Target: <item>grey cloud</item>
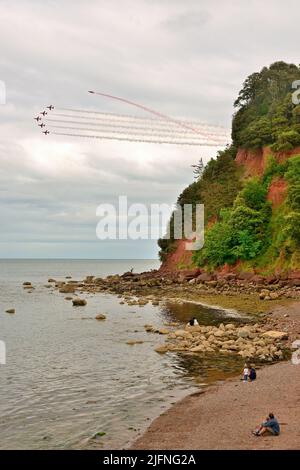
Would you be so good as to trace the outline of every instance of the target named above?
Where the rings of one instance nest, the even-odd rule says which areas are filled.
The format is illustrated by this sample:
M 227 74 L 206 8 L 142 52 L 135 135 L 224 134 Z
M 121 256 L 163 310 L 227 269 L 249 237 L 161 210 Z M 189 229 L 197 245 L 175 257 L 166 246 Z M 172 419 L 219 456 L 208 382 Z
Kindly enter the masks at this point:
M 96 207 L 103 202 L 116 202 L 118 194 L 127 194 L 131 202 L 165 202 L 171 204 L 186 185 L 192 181 L 191 164 L 203 156 L 206 161 L 214 155 L 214 149 L 105 142 L 89 142 L 65 137 L 41 136 L 32 117 L 46 105 L 67 106 L 136 115 L 136 110 L 87 93 L 90 88 L 118 95 L 142 103 L 171 116 L 193 119 L 230 126 L 233 100 L 247 75 L 276 60 L 298 63 L 298 32 L 299 3 L 293 0 L 282 1 L 276 0 L 242 2 L 235 0 L 218 1 L 214 0 L 176 0 L 106 1 L 102 0 L 45 2 L 11 0 L 0 4 L 0 79 L 5 81 L 7 88 L 7 106 L 0 106 L 0 214 L 2 225 L 0 236 L 0 256 L 38 256 L 123 257 L 125 253 L 147 258 L 155 256 L 157 249 L 154 240 L 147 243 L 123 243 L 102 244 L 95 241 Z

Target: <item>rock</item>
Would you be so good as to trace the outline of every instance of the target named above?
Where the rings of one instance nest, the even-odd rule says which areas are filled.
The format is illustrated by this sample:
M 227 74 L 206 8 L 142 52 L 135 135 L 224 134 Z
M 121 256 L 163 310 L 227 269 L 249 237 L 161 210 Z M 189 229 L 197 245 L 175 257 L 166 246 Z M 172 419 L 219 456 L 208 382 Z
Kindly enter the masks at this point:
M 158 333 L 162 335 L 166 335 L 170 333 L 170 331 L 164 328 L 160 328 L 158 331 Z
M 288 334 L 287 332 L 283 332 L 272 330 L 271 330 L 262 334 L 262 336 L 268 338 L 276 340 L 279 340 L 288 339 Z
M 193 325 L 193 326 L 188 323 L 185 327 L 185 330 L 191 332 L 200 332 L 201 330 L 201 326 L 199 325 Z
M 141 340 L 129 340 L 125 343 L 129 345 L 141 344 L 144 342 Z
M 83 306 L 87 305 L 87 301 L 84 299 L 77 298 L 72 300 L 73 306 Z
M 176 337 L 182 337 L 184 338 L 190 335 L 189 334 L 187 331 L 183 330 L 176 330 L 174 333 Z
M 225 325 L 225 329 L 226 331 L 229 330 L 234 330 L 235 329 L 235 325 L 233 324 L 229 324 L 231 323 Z
M 67 294 L 70 293 L 75 293 L 75 286 L 71 284 L 67 284 L 63 286 L 59 289 L 60 294 L 61 293 Z
M 168 348 L 166 345 L 159 345 L 155 347 L 155 351 L 158 353 L 164 353 L 168 352 L 169 349 Z
M 159 305 L 159 301 L 157 300 L 153 300 L 152 303 L 153 306 L 158 306 Z
M 152 325 L 146 324 L 145 326 L 144 324 L 145 331 L 148 332 L 154 332 L 155 329 L 154 328 Z
M 30 286 L 33 284 L 31 282 L 27 281 L 25 282 L 23 282 L 23 286 Z
M 248 338 L 250 336 L 251 332 L 247 327 L 243 327 L 243 328 L 238 329 L 238 337 L 243 338 Z
M 203 352 L 205 351 L 205 347 L 203 345 L 200 345 L 190 348 L 190 351 L 193 352 Z
M 219 337 L 223 337 L 225 335 L 225 331 L 220 330 L 216 330 L 218 331 L 213 332 L 213 335 L 218 338 Z
M 67 297 L 66 295 L 65 300 L 69 301 L 73 299 L 72 297 L 68 296 Z
M 15 314 L 15 309 L 13 308 L 6 310 L 6 313 L 13 314 Z
M 189 281 L 197 277 L 201 272 L 202 271 L 198 268 L 191 270 L 185 270 L 181 271 L 178 278 L 179 280 L 179 282 L 188 281 Z
M 200 282 L 207 282 L 212 281 L 214 280 L 214 276 L 210 274 L 206 273 L 202 273 L 204 274 L 200 274 L 197 278 L 197 281 Z
M 51 278 L 49 278 L 48 281 L 50 283 L 54 283 L 57 281 L 55 279 Z
M 104 320 L 106 319 L 106 315 L 100 313 L 96 315 L 95 318 L 97 320 Z
M 271 292 L 269 295 L 272 300 L 275 300 L 279 298 L 279 294 L 276 292 Z

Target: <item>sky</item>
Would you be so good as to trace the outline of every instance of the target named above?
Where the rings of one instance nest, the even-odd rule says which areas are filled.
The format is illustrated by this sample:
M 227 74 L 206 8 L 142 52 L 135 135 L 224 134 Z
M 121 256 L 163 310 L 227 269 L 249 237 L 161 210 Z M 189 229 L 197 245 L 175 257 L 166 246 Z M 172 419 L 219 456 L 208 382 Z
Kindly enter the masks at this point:
M 124 104 L 88 94 L 87 90 L 94 89 L 135 101 L 175 118 L 193 119 L 230 128 L 234 101 L 246 77 L 277 60 L 299 64 L 298 39 L 300 4 L 293 0 L 240 1 L 228 0 L 167 0 L 92 0 L 88 2 L 80 0 L 39 1 L 33 0 L 0 0 L 0 112 L 0 258 L 77 258 L 156 259 L 158 250 L 156 240 L 99 240 L 95 234 L 98 222 L 97 207 L 104 203 L 117 205 L 119 195 L 126 195 L 130 203 L 173 205 L 182 190 L 193 181 L 192 165 L 202 157 L 205 163 L 222 148 L 195 147 L 81 139 L 64 136 L 43 136 L 32 118 L 48 105 L 135 115 L 135 110 Z M 6 92 L 5 105 L 2 98 L 4 88 Z

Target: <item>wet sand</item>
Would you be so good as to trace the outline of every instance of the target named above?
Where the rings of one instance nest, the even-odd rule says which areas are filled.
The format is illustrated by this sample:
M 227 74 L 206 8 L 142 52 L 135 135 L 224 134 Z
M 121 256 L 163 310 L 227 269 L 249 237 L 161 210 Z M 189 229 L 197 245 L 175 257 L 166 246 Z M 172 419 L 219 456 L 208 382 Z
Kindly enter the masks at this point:
M 300 365 L 293 365 L 291 360 L 262 368 L 258 372 L 258 379 L 252 383 L 243 383 L 238 377 L 208 388 L 204 393 L 191 395 L 176 404 L 153 422 L 145 433 L 133 444 L 132 449 L 240 449 L 300 449 Z M 298 301 L 289 308 L 277 308 L 271 317 L 276 318 L 277 328 L 284 325 L 286 330 L 292 328 L 294 339 L 300 328 L 300 305 Z M 250 432 L 263 421 L 269 412 L 273 412 L 277 417 L 281 425 L 281 433 L 278 437 L 273 436 L 255 437 Z

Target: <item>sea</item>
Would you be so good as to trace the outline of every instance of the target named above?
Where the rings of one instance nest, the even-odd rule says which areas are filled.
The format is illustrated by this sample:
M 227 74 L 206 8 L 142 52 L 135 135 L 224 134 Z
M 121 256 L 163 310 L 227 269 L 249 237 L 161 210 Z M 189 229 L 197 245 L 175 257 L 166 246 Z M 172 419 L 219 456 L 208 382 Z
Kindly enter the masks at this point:
M 202 325 L 217 325 L 224 321 L 244 322 L 245 318 L 234 312 L 190 302 L 177 303 L 163 302 L 157 307 L 149 303 L 143 307 L 120 304 L 120 298 L 109 293 L 85 294 L 87 305 L 83 307 L 73 307 L 71 302 L 65 299 L 66 295 L 47 287 L 49 278 L 64 280 L 69 276 L 74 280 L 82 280 L 88 275 L 102 277 L 127 271 L 140 272 L 158 268 L 158 260 L 0 260 L 0 344 L 6 352 L 5 363 L 0 363 L 0 449 L 127 449 L 138 436 L 142 434 L 153 420 L 184 396 L 204 389 L 212 384 L 238 374 L 242 367 L 242 362 L 235 357 L 218 355 L 204 358 L 194 353 L 175 353 L 159 354 L 153 349 L 165 339 L 160 335 L 145 333 L 144 324 L 162 327 L 167 323 L 177 321 L 183 324 L 194 315 Z M 97 313 L 104 313 L 107 320 L 101 321 L 94 320 Z M 32 283 L 34 289 L 24 289 L 22 284 L 27 281 Z M 142 340 L 142 344 L 128 345 L 127 340 Z M 16 314 L 5 313 L 12 307 Z

